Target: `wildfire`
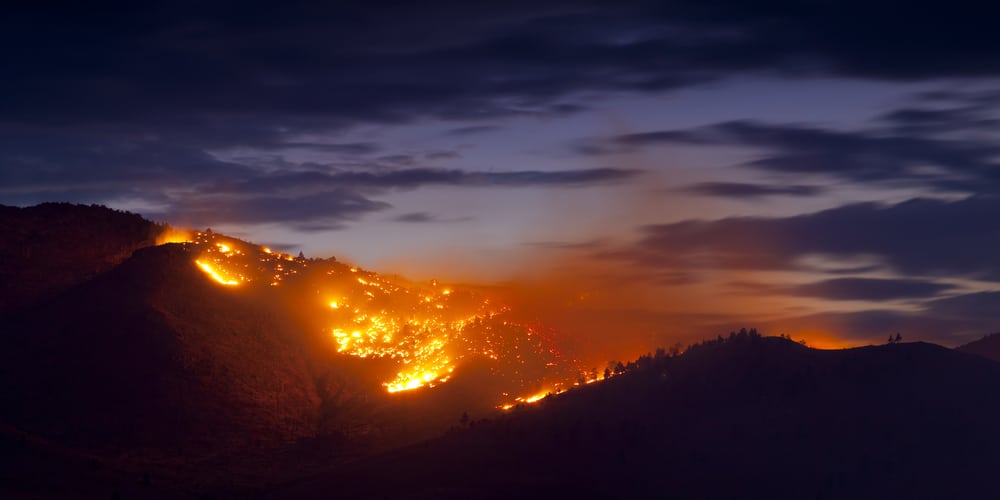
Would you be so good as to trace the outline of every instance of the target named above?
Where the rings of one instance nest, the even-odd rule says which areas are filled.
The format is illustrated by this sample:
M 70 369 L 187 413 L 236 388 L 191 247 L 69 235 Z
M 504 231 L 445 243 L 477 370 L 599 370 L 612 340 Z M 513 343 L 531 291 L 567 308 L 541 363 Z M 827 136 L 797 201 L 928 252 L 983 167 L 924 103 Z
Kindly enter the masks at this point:
M 538 392 L 528 396 L 518 397 L 514 399 L 514 402 L 503 404 L 496 407 L 505 410 L 509 410 L 520 404 L 530 404 L 535 403 L 552 395 L 560 394 L 566 392 L 567 389 L 559 387 L 562 383 L 558 383 L 556 387 Z M 589 384 L 592 381 L 588 381 Z
M 436 281 L 427 286 L 420 286 L 346 265 L 334 260 L 309 261 L 206 231 L 192 233 L 186 243 L 199 254 L 194 263 L 212 280 L 225 286 L 248 285 L 278 286 L 294 277 L 298 286 L 293 290 L 311 289 L 304 298 L 316 301 L 316 314 L 325 322 L 337 353 L 356 357 L 393 360 L 397 368 L 394 375 L 388 375 L 382 385 L 390 394 L 447 383 L 465 361 L 480 359 L 489 363 L 491 372 L 509 390 L 516 393 L 527 393 L 545 383 L 550 389 L 515 399 L 515 403 L 533 403 L 552 393 L 562 392 L 560 387 L 577 376 L 580 368 L 575 360 L 566 357 L 558 347 L 559 335 L 537 324 L 526 325 L 513 320 L 509 308 L 462 288 L 439 287 Z
M 206 263 L 199 260 L 194 261 L 204 272 L 210 276 L 216 281 L 224 285 L 231 286 L 237 285 L 241 282 L 234 280 L 225 278 L 209 264 Z
M 526 403 L 533 403 L 538 401 L 544 398 L 549 394 L 546 393 L 542 394 L 542 393 L 524 398 L 520 398 L 516 399 Z
M 185 243 L 190 241 L 191 237 L 190 231 L 173 228 L 168 226 L 156 239 L 156 245 L 160 245 L 170 243 Z

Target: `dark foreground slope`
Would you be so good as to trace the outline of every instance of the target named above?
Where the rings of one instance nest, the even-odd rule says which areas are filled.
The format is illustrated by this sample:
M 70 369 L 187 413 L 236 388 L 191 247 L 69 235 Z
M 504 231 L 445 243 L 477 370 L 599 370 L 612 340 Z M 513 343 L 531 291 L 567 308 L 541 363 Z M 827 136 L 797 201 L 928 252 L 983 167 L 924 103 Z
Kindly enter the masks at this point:
M 637 495 L 654 498 L 998 498 L 1000 486 L 996 477 L 1000 456 L 1000 364 L 925 343 L 902 344 L 837 351 L 812 350 L 781 338 L 748 338 L 700 346 L 679 357 L 646 359 L 642 367 L 603 383 L 542 400 L 537 407 L 521 408 L 430 442 L 330 471 L 324 476 L 275 491 L 273 498 L 624 498 Z

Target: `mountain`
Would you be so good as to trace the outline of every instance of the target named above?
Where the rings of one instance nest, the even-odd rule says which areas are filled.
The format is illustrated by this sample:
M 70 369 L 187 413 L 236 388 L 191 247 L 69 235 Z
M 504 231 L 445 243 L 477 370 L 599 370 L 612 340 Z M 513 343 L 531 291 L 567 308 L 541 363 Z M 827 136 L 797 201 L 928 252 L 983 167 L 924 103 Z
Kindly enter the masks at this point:
M 821 352 L 780 338 L 762 338 L 753 331 L 697 345 L 678 355 L 657 354 L 640 358 L 606 381 L 583 372 L 567 337 L 473 290 L 382 275 L 331 259 L 304 259 L 209 231 L 179 231 L 104 207 L 49 204 L 26 208 L 0 207 L 0 272 L 4 280 L 0 338 L 0 495 L 4 498 L 288 498 L 365 497 L 442 498 L 576 496 L 710 498 L 995 498 L 1000 434 L 1000 363 L 930 344 L 901 344 Z
M 4 207 L 3 265 L 8 300 L 0 314 L 4 347 L 0 352 L 0 389 L 6 400 L 0 408 L 0 444 L 5 445 L 3 483 L 22 493 L 49 486 L 48 478 L 25 474 L 18 464 L 39 463 L 70 476 L 92 477 L 91 464 L 104 473 L 94 487 L 117 487 L 122 477 L 151 476 L 166 490 L 197 492 L 246 492 L 348 459 L 427 438 L 444 431 L 463 410 L 491 410 L 501 393 L 561 372 L 548 348 L 555 345 L 543 330 L 520 325 L 501 307 L 463 289 L 416 285 L 327 259 L 300 259 L 209 231 L 163 236 L 170 228 L 145 221 L 139 216 L 102 207 L 50 204 L 21 209 Z M 94 496 L 69 487 L 55 491 L 54 496 Z M 438 384 L 435 391 L 416 390 Z
M 347 498 L 567 498 L 996 498 L 1000 491 L 995 472 L 1000 464 L 1000 364 L 926 343 L 901 344 L 832 351 L 813 350 L 781 338 L 746 337 L 696 346 L 681 356 L 644 358 L 636 368 L 607 381 L 547 398 L 533 406 L 480 420 L 437 439 L 331 470 L 317 478 L 275 490 L 270 498 L 326 498 L 332 490 Z
M 995 333 L 987 335 L 980 339 L 955 348 L 959 351 L 977 355 L 996 361 L 1000 362 L 1000 333 Z

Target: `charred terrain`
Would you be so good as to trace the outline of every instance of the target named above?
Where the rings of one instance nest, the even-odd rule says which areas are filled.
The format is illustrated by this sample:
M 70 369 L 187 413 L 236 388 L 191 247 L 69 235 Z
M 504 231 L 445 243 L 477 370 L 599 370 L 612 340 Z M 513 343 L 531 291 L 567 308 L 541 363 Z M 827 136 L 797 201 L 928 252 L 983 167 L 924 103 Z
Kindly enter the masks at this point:
M 568 339 L 469 291 L 381 276 L 329 259 L 296 258 L 210 232 L 172 237 L 170 228 L 102 207 L 47 204 L 29 208 L 0 207 L 0 309 L 4 349 L 0 350 L 0 495 L 9 498 L 340 498 L 623 497 L 638 494 L 660 498 L 993 498 L 1000 494 L 996 473 L 1000 464 L 1000 374 L 995 335 L 956 350 L 925 343 L 906 343 L 833 351 L 814 350 L 787 339 L 744 332 L 694 345 L 682 354 L 659 351 L 622 366 L 606 380 L 582 375 Z

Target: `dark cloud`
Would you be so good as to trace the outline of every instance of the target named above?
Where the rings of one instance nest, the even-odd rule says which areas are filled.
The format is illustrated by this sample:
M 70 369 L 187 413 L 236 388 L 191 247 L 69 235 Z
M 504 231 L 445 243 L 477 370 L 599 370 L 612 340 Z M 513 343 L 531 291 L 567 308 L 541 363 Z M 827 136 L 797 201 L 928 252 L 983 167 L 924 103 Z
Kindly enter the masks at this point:
M 411 155 L 399 154 L 394 155 L 388 155 L 377 158 L 376 160 L 380 162 L 402 167 L 415 165 L 417 163 L 415 158 Z
M 460 127 L 449 130 L 447 134 L 454 136 L 463 136 L 479 134 L 500 130 L 502 130 L 502 127 L 490 125 L 479 125 L 473 126 Z
M 237 178 L 251 174 L 253 170 L 241 164 L 220 160 L 201 149 L 152 137 L 113 134 L 105 136 L 89 131 L 69 131 L 24 130 L 0 126 L 0 192 L 17 189 L 22 191 L 75 188 L 107 188 L 128 189 L 140 186 L 163 187 L 186 185 L 219 179 Z
M 256 176 L 245 180 L 217 183 L 205 186 L 203 191 L 207 193 L 233 192 L 238 193 L 298 192 L 330 188 L 348 188 L 369 192 L 393 189 L 411 189 L 431 185 L 528 187 L 532 186 L 567 187 L 613 183 L 627 181 L 641 174 L 638 170 L 606 168 L 553 171 L 533 171 L 479 172 L 450 169 L 414 168 L 382 171 L 349 171 L 329 173 L 317 172 L 282 173 Z
M 290 2 L 278 10 L 255 4 L 129 3 L 55 9 L 31 2 L 5 8 L 0 25 L 0 50 L 6 78 L 0 79 L 0 183 L 4 200 L 30 198 L 27 194 L 86 189 L 92 193 L 131 189 L 144 185 L 166 188 L 257 177 L 249 162 L 223 161 L 209 152 L 233 147 L 275 153 L 298 149 L 349 157 L 379 154 L 396 166 L 419 167 L 418 162 L 369 142 L 324 142 L 313 138 L 360 125 L 406 123 L 430 117 L 458 121 L 450 133 L 457 136 L 497 130 L 483 120 L 507 116 L 563 116 L 585 110 L 588 96 L 604 93 L 663 91 L 749 73 L 794 76 L 854 76 L 894 80 L 1000 75 L 1000 40 L 982 2 L 950 2 L 946 8 L 923 10 L 904 4 L 849 1 L 811 5 L 684 0 L 676 2 L 595 2 L 591 1 L 403 4 Z M 973 186 L 993 164 L 996 148 L 967 143 L 852 136 L 813 129 L 772 129 L 744 122 L 658 140 L 709 142 L 723 140 L 763 146 L 778 151 L 754 166 L 785 172 L 840 172 L 855 179 L 888 178 L 908 173 L 913 161 L 963 165 L 957 186 Z M 467 175 L 471 185 L 562 185 L 610 179 L 602 172 L 514 173 Z M 885 117 L 890 121 L 938 127 L 939 119 L 912 113 Z M 656 136 L 622 138 L 624 144 L 656 140 Z M 955 93 L 935 98 L 954 100 L 966 98 Z
M 270 147 L 261 147 L 261 145 L 255 145 L 259 149 L 277 149 L 281 150 L 292 149 L 306 149 L 331 153 L 360 156 L 373 154 L 377 152 L 381 149 L 379 145 L 371 142 L 339 143 L 331 143 L 301 142 L 289 141 L 271 145 Z
M 432 151 L 424 154 L 424 158 L 428 160 L 434 160 L 451 159 L 460 158 L 461 154 L 456 151 Z
M 413 189 L 429 185 L 496 187 L 571 187 L 622 182 L 639 175 L 639 171 L 607 168 L 553 171 L 474 172 L 458 170 L 416 168 L 384 171 L 359 171 L 324 173 L 315 171 L 258 175 L 239 181 L 227 181 L 208 184 L 186 199 L 174 200 L 173 209 L 161 216 L 197 223 L 236 223 L 301 222 L 315 219 L 336 220 L 336 225 L 328 227 L 321 224 L 299 225 L 299 229 L 316 231 L 341 228 L 341 221 L 352 220 L 363 214 L 389 208 L 388 204 L 369 199 L 368 195 L 399 189 Z M 431 222 L 422 218 L 427 214 L 409 214 L 404 222 Z
M 426 212 L 412 212 L 391 218 L 397 222 L 421 223 L 428 222 L 437 222 L 441 220 Z
M 328 173 L 313 170 L 291 173 L 255 174 L 240 180 L 227 180 L 204 184 L 180 197 L 167 199 L 164 203 L 170 207 L 162 212 L 153 212 L 150 216 L 197 225 L 232 223 L 259 223 L 282 222 L 295 223 L 298 230 L 311 231 L 343 228 L 344 224 L 365 214 L 390 208 L 388 204 L 369 198 L 391 190 L 405 190 L 428 186 L 506 187 L 511 188 L 534 187 L 571 187 L 600 185 L 627 181 L 639 175 L 640 171 L 608 168 L 550 171 L 475 172 L 453 169 L 412 168 L 392 170 L 345 171 Z M 395 220 L 403 222 L 450 222 L 469 220 L 464 218 L 437 218 L 421 213 L 411 213 Z
M 425 212 L 411 212 L 394 217 L 393 220 L 398 222 L 415 223 L 435 222 L 438 219 L 432 215 Z
M 454 217 L 443 217 L 423 212 L 410 212 L 392 218 L 392 221 L 406 223 L 457 223 L 470 221 L 475 219 L 468 216 Z
M 348 227 L 347 223 L 334 221 L 320 222 L 312 222 L 286 221 L 290 224 L 290 228 L 305 233 L 320 233 L 330 231 L 344 230 Z
M 557 113 L 576 112 L 580 105 L 561 101 L 562 96 L 589 90 L 651 90 L 675 88 L 743 72 L 775 71 L 782 74 L 858 76 L 894 80 L 997 75 L 1000 71 L 991 12 L 982 2 L 957 1 L 941 9 L 915 9 L 908 3 L 847 1 L 825 4 L 770 3 L 751 7 L 735 0 L 707 2 L 691 0 L 675 2 L 508 2 L 493 4 L 375 5 L 368 3 L 291 2 L 278 11 L 249 5 L 123 4 L 110 8 L 52 10 L 30 4 L 7 9 L 0 41 L 8 73 L 19 77 L 3 79 L 0 103 L 13 121 L 91 121 L 98 115 L 118 122 L 195 112 L 212 115 L 254 114 L 260 120 L 280 124 L 279 116 L 326 116 L 332 123 L 409 120 L 416 116 L 477 117 L 530 112 Z
M 791 287 L 788 291 L 790 295 L 822 298 L 832 300 L 882 301 L 900 299 L 913 299 L 934 297 L 946 291 L 954 289 L 953 285 L 918 279 L 886 279 L 864 278 L 839 278 Z
M 785 174 L 828 175 L 856 182 L 877 182 L 918 186 L 947 191 L 1000 193 L 1000 148 L 992 138 L 970 134 L 964 137 L 944 136 L 937 132 L 956 132 L 973 128 L 982 132 L 987 119 L 980 117 L 973 120 L 959 111 L 918 111 L 903 108 L 881 118 L 896 122 L 894 126 L 848 131 L 796 125 L 777 125 L 748 120 L 730 121 L 694 129 L 642 132 L 583 142 L 577 149 L 583 154 L 596 155 L 663 144 L 681 144 L 707 146 L 723 145 L 747 147 L 757 152 L 758 158 L 741 164 L 748 167 Z M 718 186 L 708 186 L 708 190 L 720 190 Z
M 924 105 L 928 104 L 935 105 L 940 105 L 961 106 L 973 108 L 980 107 L 992 107 L 1000 104 L 1000 90 L 990 90 L 976 89 L 959 88 L 955 89 L 938 89 L 929 91 L 919 92 L 914 95 L 914 102 Z
M 805 197 L 818 195 L 823 193 L 825 189 L 819 186 L 805 185 L 768 185 L 748 183 L 724 182 L 707 182 L 686 186 L 682 191 L 710 196 L 743 199 L 752 199 L 771 196 L 790 196 Z
M 678 269 L 695 268 L 767 269 L 777 270 L 804 269 L 801 259 L 808 256 L 831 256 L 842 259 L 858 258 L 876 259 L 892 270 L 908 276 L 963 276 L 1000 281 L 1000 261 L 996 257 L 996 248 L 1000 248 L 1000 198 L 983 196 L 954 201 L 915 199 L 893 205 L 869 203 L 854 204 L 812 213 L 782 218 L 736 217 L 710 221 L 689 221 L 644 227 L 642 239 L 619 255 L 650 267 Z
M 535 248 L 549 250 L 595 250 L 606 246 L 608 242 L 606 239 L 599 238 L 583 241 L 568 242 L 562 241 L 545 241 L 527 242 L 523 245 Z
M 983 113 L 983 109 L 965 107 L 961 108 L 936 108 L 904 107 L 884 114 L 880 118 L 900 133 L 911 134 L 943 134 L 968 131 L 994 131 L 1000 128 L 1000 120 Z
M 319 231 L 343 227 L 344 222 L 356 219 L 365 214 L 390 208 L 390 204 L 372 200 L 349 190 L 329 190 L 302 196 L 261 195 L 249 197 L 207 196 L 188 197 L 174 204 L 168 212 L 154 215 L 173 221 L 181 221 L 185 224 L 202 227 L 213 224 L 267 223 L 272 222 L 294 224 L 297 229 L 308 231 Z
M 931 316 L 987 322 L 991 324 L 990 330 L 1000 327 L 1000 291 L 991 291 L 989 292 L 981 292 L 940 299 L 928 302 L 926 310 Z
M 478 185 L 521 186 L 544 185 L 553 186 L 571 186 L 614 183 L 630 180 L 642 174 L 642 170 L 630 169 L 606 168 L 592 168 L 555 171 L 517 171 L 501 172 L 469 173 L 466 177 L 469 184 Z

